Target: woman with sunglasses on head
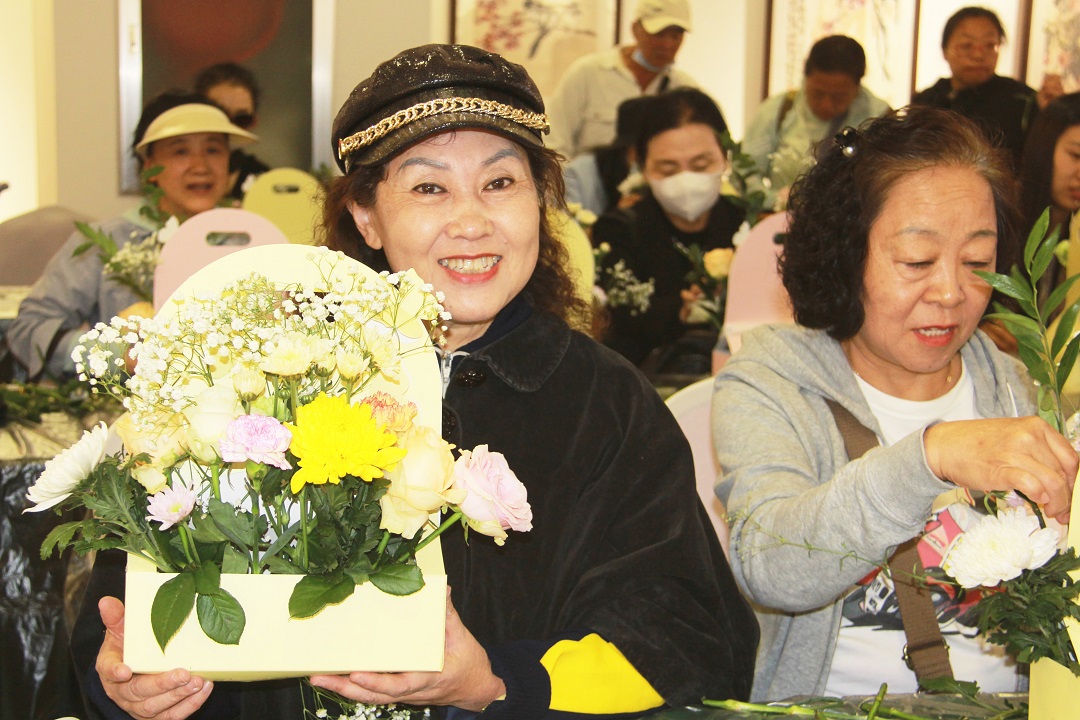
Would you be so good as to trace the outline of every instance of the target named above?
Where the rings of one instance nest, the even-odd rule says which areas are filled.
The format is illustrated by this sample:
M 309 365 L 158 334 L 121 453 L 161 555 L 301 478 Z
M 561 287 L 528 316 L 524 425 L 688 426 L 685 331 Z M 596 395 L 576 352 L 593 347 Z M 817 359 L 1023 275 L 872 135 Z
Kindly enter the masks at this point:
M 200 72 L 195 81 L 195 92 L 206 97 L 224 110 L 234 125 L 246 130 L 252 130 L 257 124 L 257 114 L 261 92 L 253 73 L 246 68 L 234 63 L 221 63 L 209 67 Z M 240 201 L 253 180 L 271 168 L 252 154 L 235 148 L 230 156 L 230 197 Z

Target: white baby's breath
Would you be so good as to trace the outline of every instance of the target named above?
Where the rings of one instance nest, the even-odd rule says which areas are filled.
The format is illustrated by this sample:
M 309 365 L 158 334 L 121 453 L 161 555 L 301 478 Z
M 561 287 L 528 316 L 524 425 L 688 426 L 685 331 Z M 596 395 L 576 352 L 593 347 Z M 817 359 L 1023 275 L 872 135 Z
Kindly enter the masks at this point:
M 944 559 L 943 569 L 964 588 L 991 587 L 1019 576 L 1022 571 L 1041 567 L 1054 556 L 1058 549 L 1059 536 L 1055 530 L 1041 527 L 1039 520 L 1024 507 L 1002 509 L 995 515 L 987 516 L 960 537 Z

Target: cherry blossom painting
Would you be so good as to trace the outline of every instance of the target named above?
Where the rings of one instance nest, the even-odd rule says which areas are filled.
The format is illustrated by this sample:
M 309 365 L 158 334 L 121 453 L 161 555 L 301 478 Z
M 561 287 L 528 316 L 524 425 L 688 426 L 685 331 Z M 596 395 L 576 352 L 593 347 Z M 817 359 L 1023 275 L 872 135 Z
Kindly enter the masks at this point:
M 453 42 L 477 46 L 496 53 L 525 66 L 545 97 L 551 96 L 565 69 L 578 57 L 614 45 L 616 38 L 616 0 L 455 0 L 451 3 Z

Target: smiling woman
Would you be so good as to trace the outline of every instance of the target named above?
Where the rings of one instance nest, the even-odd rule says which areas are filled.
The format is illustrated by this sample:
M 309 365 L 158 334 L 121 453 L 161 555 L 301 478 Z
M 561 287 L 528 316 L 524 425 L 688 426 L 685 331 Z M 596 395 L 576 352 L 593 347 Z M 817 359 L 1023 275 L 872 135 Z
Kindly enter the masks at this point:
M 121 248 L 146 240 L 161 227 L 156 219 L 174 215 L 180 221 L 218 205 L 228 191 L 229 146 L 253 141 L 256 136 L 232 124 L 223 112 L 198 95 L 165 94 L 148 103 L 135 130 L 132 148 L 141 170 L 154 170 L 147 181 L 158 190 L 143 200 L 143 204 L 122 216 L 93 226 Z M 85 329 L 111 317 L 143 309 L 132 289 L 106 275 L 101 259 L 95 252 L 75 252 L 88 239 L 77 231 L 56 253 L 23 303 L 5 338 L 10 349 L 32 380 L 45 373 L 56 378 L 75 373 L 71 353 Z
M 640 715 L 662 706 L 748 694 L 757 629 L 696 493 L 692 455 L 680 429 L 654 390 L 632 366 L 567 324 L 582 306 L 567 275 L 565 253 L 548 228 L 548 209 L 562 206 L 560 165 L 541 140 L 547 121 L 538 89 L 521 67 L 473 46 L 431 45 L 404 51 L 358 85 L 334 121 L 333 142 L 344 174 L 329 190 L 325 212 L 329 244 L 383 271 L 414 269 L 445 298 L 447 343 L 440 353 L 444 384 L 442 438 L 459 448 L 483 444 L 503 455 L 525 487 L 534 525 L 526 541 L 504 544 L 476 534 L 440 538 L 452 597 L 447 600 L 445 661 L 442 672 L 357 673 L 310 678 L 313 684 L 361 702 L 444 707 L 443 716 L 533 719 Z M 209 684 L 184 670 L 133 677 L 122 659 L 123 606 L 113 597 L 99 604 L 101 620 L 84 611 L 72 642 L 88 694 L 108 717 L 186 717 L 199 709 L 208 717 L 297 718 L 304 712 L 298 684 Z M 98 563 L 93 598 L 120 590 L 121 574 Z

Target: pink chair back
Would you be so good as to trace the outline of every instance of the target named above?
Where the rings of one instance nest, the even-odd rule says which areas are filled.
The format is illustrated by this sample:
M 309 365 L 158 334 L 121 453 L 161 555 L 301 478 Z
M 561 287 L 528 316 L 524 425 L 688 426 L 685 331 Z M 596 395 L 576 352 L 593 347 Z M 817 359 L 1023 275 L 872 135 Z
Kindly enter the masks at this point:
M 775 242 L 775 236 L 787 230 L 788 218 L 787 213 L 778 213 L 769 216 L 754 226 L 735 252 L 729 273 L 723 335 L 732 354 L 740 348 L 742 333 L 758 325 L 772 323 L 794 322 L 788 295 L 782 284 L 777 265 L 783 246 Z
M 728 553 L 729 531 L 726 521 L 726 510 L 714 491 L 720 469 L 712 442 L 711 419 L 711 408 L 714 378 L 707 377 L 681 389 L 667 398 L 666 403 L 689 441 L 693 453 L 698 494 L 707 511 L 724 551 Z
M 162 249 L 154 280 L 154 307 L 159 308 L 186 279 L 213 261 L 237 251 L 254 246 L 287 243 L 288 239 L 272 222 L 252 212 L 230 208 L 218 208 L 198 214 L 185 222 L 172 234 Z

